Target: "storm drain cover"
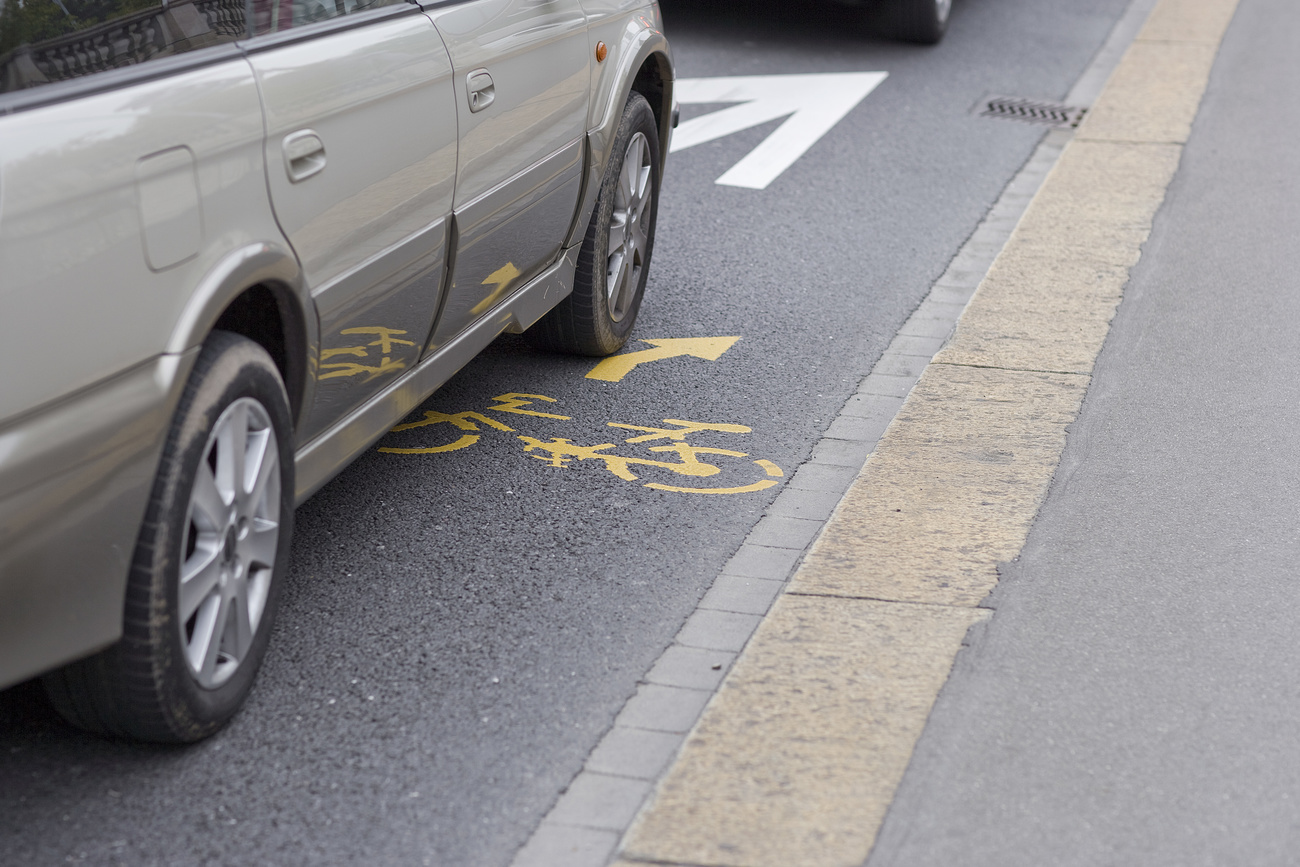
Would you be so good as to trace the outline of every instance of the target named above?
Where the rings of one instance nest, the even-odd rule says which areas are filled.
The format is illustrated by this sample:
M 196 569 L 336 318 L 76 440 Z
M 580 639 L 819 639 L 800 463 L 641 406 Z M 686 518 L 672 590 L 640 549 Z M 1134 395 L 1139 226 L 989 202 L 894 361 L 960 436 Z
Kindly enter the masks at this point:
M 1064 104 L 1009 97 L 989 97 L 981 103 L 980 116 L 995 117 L 1042 125 L 1071 128 L 1077 127 L 1088 109 L 1064 105 Z

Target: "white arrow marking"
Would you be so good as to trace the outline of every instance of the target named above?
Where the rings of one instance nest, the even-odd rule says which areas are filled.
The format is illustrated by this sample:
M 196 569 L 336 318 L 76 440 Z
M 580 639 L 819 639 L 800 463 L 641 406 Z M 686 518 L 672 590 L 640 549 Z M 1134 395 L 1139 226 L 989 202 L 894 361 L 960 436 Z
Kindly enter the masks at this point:
M 887 77 L 885 72 L 776 75 L 677 80 L 676 87 L 678 102 L 685 104 L 736 102 L 740 104 L 683 122 L 674 135 L 671 151 L 675 152 L 790 115 L 788 119 L 755 149 L 716 181 L 721 184 L 762 190 L 784 172 Z

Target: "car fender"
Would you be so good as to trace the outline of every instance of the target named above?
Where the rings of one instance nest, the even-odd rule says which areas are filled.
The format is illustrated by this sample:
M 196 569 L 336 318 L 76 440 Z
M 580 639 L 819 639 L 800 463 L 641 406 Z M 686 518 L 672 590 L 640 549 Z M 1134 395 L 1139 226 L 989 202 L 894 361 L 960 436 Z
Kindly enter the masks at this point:
M 657 6 L 644 6 L 623 17 L 617 29 L 618 44 L 610 46 L 611 68 L 598 69 L 593 88 L 586 140 L 587 169 L 582 197 L 566 247 L 581 243 L 591 216 L 623 110 L 640 70 L 649 62 L 657 64 L 663 89 L 662 99 L 653 107 L 660 124 L 660 162 L 661 178 L 670 145 L 675 102 L 674 91 L 675 73 L 668 41 L 662 29 Z M 600 36 L 609 27 L 599 27 L 592 37 Z
M 172 331 L 165 352 L 178 354 L 200 346 L 216 326 L 222 315 L 242 293 L 255 286 L 265 286 L 275 297 L 285 328 L 286 383 L 295 409 L 295 424 L 311 404 L 314 380 L 312 372 L 319 347 L 319 321 L 297 259 L 287 246 L 271 242 L 259 242 L 245 245 L 223 256 L 196 286 Z

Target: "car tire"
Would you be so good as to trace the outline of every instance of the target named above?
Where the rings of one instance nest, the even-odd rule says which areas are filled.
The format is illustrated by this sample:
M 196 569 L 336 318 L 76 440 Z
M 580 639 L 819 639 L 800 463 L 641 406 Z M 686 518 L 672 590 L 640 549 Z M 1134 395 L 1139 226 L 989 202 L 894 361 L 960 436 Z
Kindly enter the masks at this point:
M 267 645 L 288 561 L 294 507 L 292 430 L 285 386 L 270 356 L 258 344 L 235 334 L 217 331 L 206 340 L 185 387 L 169 432 L 127 580 L 123 638 L 108 649 L 43 677 L 45 689 L 58 712 L 76 726 L 102 734 L 155 742 L 188 743 L 212 735 L 234 715 L 249 693 Z
M 941 41 L 946 31 L 950 16 L 952 0 L 886 0 L 886 25 L 891 36 L 901 40 L 922 44 L 935 44 Z
M 660 181 L 660 150 L 656 120 L 647 100 L 633 91 L 625 105 L 586 236 L 580 251 L 572 293 L 525 333 L 537 348 L 593 356 L 606 356 L 617 352 L 626 342 L 639 312 L 652 254 Z

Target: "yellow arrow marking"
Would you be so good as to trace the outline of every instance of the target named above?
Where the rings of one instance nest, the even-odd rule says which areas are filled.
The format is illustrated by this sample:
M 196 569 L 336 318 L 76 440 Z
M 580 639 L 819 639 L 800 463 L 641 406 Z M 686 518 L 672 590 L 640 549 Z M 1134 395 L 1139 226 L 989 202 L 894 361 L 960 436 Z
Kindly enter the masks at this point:
M 648 362 L 683 356 L 691 356 L 710 361 L 716 361 L 739 340 L 740 336 L 705 338 L 678 338 L 641 341 L 650 344 L 655 348 L 636 351 L 604 359 L 585 376 L 588 378 L 611 382 L 619 382 L 638 365 Z
M 483 281 L 481 285 L 496 287 L 493 292 L 472 308 L 469 313 L 476 315 L 483 313 L 498 301 L 505 293 L 509 286 L 521 273 L 513 263 L 509 263 L 491 274 Z

